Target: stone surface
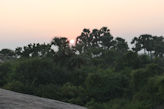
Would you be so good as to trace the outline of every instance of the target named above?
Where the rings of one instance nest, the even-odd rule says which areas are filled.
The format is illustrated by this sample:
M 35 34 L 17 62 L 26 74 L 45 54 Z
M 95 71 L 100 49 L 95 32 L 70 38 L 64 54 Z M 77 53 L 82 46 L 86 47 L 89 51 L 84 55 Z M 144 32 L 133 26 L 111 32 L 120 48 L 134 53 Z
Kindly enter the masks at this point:
M 42 98 L 30 95 L 23 94 L 10 91 L 2 89 L 0 89 L 0 109 L 87 109 L 87 108 L 71 104 L 58 101 L 44 98 Z

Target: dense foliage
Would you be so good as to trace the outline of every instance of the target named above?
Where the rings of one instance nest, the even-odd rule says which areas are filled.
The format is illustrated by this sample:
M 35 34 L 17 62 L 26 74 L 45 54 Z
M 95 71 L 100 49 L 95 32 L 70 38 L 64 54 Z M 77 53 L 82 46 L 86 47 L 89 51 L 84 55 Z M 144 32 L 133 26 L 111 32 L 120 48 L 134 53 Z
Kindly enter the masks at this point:
M 110 30 L 106 27 L 105 27 L 91 31 L 88 29 L 84 29 L 80 36 L 76 38 L 76 45 L 70 45 L 68 39 L 64 37 L 55 37 L 49 44 L 30 44 L 26 46 L 16 48 L 14 51 L 9 49 L 2 49 L 0 53 L 6 61 L 0 64 L 0 87 L 18 92 L 40 96 L 86 106 L 90 109 L 154 109 L 164 103 L 164 37 L 160 36 L 161 37 L 145 34 L 134 38 L 132 41 L 133 48 L 129 49 L 127 42 L 122 38 L 118 37 L 114 38 L 110 33 Z

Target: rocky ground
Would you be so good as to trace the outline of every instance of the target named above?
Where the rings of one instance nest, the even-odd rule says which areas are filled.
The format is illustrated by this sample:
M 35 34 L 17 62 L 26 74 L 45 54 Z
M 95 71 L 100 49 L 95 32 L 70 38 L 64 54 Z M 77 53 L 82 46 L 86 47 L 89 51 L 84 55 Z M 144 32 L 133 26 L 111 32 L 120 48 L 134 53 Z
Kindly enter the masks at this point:
M 22 94 L 6 90 L 2 89 L 0 89 L 0 109 L 87 109 L 87 108 L 71 104 L 58 101 L 44 98 L 42 98 L 30 95 Z

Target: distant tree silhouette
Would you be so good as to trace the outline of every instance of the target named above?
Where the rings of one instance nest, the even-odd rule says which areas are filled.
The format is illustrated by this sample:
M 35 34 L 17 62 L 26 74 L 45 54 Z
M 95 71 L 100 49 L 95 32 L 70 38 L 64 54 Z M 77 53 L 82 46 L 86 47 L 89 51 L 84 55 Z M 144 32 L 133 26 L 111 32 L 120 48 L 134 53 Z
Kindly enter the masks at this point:
M 68 39 L 64 37 L 56 37 L 52 40 L 51 45 L 57 46 L 58 48 L 58 53 L 63 55 L 67 55 L 69 50 L 70 50 L 69 43 Z
M 80 52 L 78 53 L 84 53 L 91 52 L 88 54 L 94 54 L 94 50 L 95 51 L 97 55 L 97 52 L 101 53 L 100 52 L 101 50 L 99 49 L 110 49 L 114 44 L 112 34 L 111 36 L 110 31 L 107 27 L 103 27 L 99 30 L 97 29 L 93 29 L 92 32 L 88 29 L 84 29 L 80 36 L 77 37 L 76 42 L 76 50 Z
M 9 49 L 2 49 L 0 52 L 0 53 L 5 55 L 12 56 L 14 55 L 14 51 Z
M 144 54 L 146 54 L 147 51 L 148 55 L 152 57 L 153 53 L 155 55 L 153 56 L 159 57 L 163 57 L 164 51 L 164 37 L 160 36 L 161 37 L 156 36 L 153 36 L 148 34 L 143 34 L 145 35 L 142 35 L 137 38 L 138 37 L 133 38 L 132 42 L 130 43 L 135 45 L 136 46 L 131 49 L 136 52 L 143 50 L 144 50 Z
M 123 53 L 127 52 L 129 48 L 127 42 L 126 43 L 125 39 L 118 37 L 114 40 L 114 49 L 118 51 L 118 52 L 122 52 Z
M 162 36 L 159 37 L 155 36 L 153 38 L 153 42 L 154 46 L 153 47 L 154 51 L 154 55 L 157 57 L 163 57 L 164 55 L 164 37 Z
M 52 52 L 51 45 L 49 44 L 44 44 L 46 43 L 42 44 L 36 43 L 38 44 L 33 43 L 35 44 L 27 44 L 29 45 L 22 47 L 24 48 L 20 47 L 19 47 L 15 49 L 15 54 L 16 52 L 17 57 L 27 57 L 25 58 L 34 57 L 41 57 L 52 56 Z

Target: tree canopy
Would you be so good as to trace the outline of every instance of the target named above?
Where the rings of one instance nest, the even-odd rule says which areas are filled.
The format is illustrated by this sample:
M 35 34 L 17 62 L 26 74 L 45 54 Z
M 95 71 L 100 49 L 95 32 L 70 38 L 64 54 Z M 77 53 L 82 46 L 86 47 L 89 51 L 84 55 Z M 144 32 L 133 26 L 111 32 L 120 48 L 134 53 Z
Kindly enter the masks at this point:
M 86 106 L 90 109 L 154 109 L 157 107 L 162 105 L 164 101 L 164 36 L 155 36 L 148 34 L 144 34 L 137 37 L 134 37 L 130 44 L 134 47 L 130 48 L 127 41 L 123 38 L 113 36 L 107 27 L 101 27 L 103 28 L 90 30 L 88 29 L 83 29 L 81 35 L 77 37 L 75 45 L 70 45 L 69 40 L 65 37 L 54 37 L 51 42 L 42 44 L 38 43 L 29 44 L 23 47 L 17 47 L 15 50 L 5 49 L 0 50 L 1 57 L 6 61 L 0 63 L 0 86 L 3 88 L 15 91 L 59 100 Z

